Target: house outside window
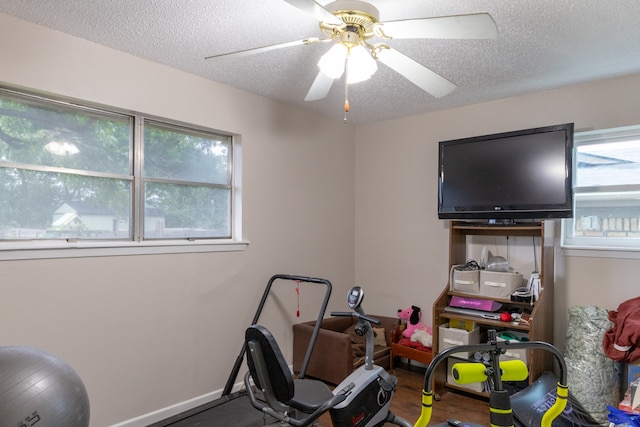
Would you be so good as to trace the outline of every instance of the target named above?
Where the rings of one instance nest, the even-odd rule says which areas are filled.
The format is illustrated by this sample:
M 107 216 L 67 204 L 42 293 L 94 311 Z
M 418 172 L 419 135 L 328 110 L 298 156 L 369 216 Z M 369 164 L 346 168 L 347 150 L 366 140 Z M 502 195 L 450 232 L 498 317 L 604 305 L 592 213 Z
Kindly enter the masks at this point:
M 640 126 L 627 127 L 576 133 L 574 139 L 575 143 L 574 156 L 574 217 L 562 221 L 562 246 L 571 249 L 586 249 L 628 251 L 640 251 Z
M 0 250 L 35 246 L 61 247 L 79 242 L 95 247 L 130 243 L 162 243 L 234 241 L 237 237 L 238 224 L 234 224 L 234 146 L 232 137 L 216 131 L 169 121 L 47 98 L 0 88 Z

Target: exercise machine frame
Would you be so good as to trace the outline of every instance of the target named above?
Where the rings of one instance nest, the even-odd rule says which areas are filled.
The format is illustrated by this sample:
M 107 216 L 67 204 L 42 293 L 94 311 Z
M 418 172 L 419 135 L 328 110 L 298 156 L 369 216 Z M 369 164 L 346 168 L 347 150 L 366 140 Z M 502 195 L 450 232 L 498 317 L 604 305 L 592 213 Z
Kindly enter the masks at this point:
M 490 425 L 498 427 L 510 427 L 514 425 L 509 395 L 502 385 L 502 371 L 500 367 L 499 355 L 503 354 L 509 349 L 539 349 L 551 352 L 557 360 L 560 372 L 560 376 L 556 390 L 556 399 L 554 403 L 544 414 L 541 421 L 541 427 L 550 427 L 553 420 L 560 415 L 566 406 L 568 397 L 567 373 L 566 364 L 562 354 L 557 348 L 550 344 L 542 341 L 519 342 L 497 341 L 495 330 L 488 330 L 489 339 L 487 343 L 479 344 L 462 345 L 448 348 L 437 354 L 429 365 L 425 373 L 422 395 L 422 405 L 421 414 L 414 427 L 424 427 L 428 425 L 432 414 L 433 396 L 432 384 L 434 371 L 437 366 L 455 353 L 468 352 L 488 352 L 490 356 L 490 362 L 485 372 L 487 379 L 492 379 L 493 387 L 489 395 L 490 403 Z M 447 424 L 453 424 L 458 420 L 452 420 Z M 477 361 L 468 363 L 477 365 Z

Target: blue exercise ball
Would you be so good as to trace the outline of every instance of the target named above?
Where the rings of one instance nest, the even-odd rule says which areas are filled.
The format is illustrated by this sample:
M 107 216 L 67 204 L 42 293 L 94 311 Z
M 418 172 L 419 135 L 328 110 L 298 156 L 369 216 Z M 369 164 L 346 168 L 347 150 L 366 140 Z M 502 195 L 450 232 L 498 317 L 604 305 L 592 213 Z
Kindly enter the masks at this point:
M 71 427 L 89 427 L 89 399 L 85 386 L 76 372 L 66 363 L 56 356 L 36 348 L 21 346 L 0 346 L 0 426 Z

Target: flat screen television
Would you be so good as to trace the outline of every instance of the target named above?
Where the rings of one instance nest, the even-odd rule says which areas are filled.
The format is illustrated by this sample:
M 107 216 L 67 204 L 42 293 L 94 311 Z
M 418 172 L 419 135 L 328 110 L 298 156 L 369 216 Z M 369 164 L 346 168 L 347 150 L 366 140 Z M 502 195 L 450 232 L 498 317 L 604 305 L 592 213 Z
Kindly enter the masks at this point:
M 572 179 L 573 123 L 564 124 L 439 142 L 438 191 L 438 218 L 443 219 L 486 220 L 490 222 L 514 222 L 518 220 L 536 220 L 571 217 L 573 204 Z

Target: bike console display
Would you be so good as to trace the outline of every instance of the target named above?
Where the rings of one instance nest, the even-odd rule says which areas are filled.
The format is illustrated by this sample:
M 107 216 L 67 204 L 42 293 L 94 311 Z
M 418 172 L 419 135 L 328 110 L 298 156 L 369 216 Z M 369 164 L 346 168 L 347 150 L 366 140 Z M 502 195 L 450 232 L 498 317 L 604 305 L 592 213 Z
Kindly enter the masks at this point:
M 351 309 L 355 309 L 359 307 L 362 302 L 364 297 L 364 293 L 363 289 L 359 286 L 355 286 L 350 289 L 348 296 L 348 300 L 347 298 L 348 305 Z

